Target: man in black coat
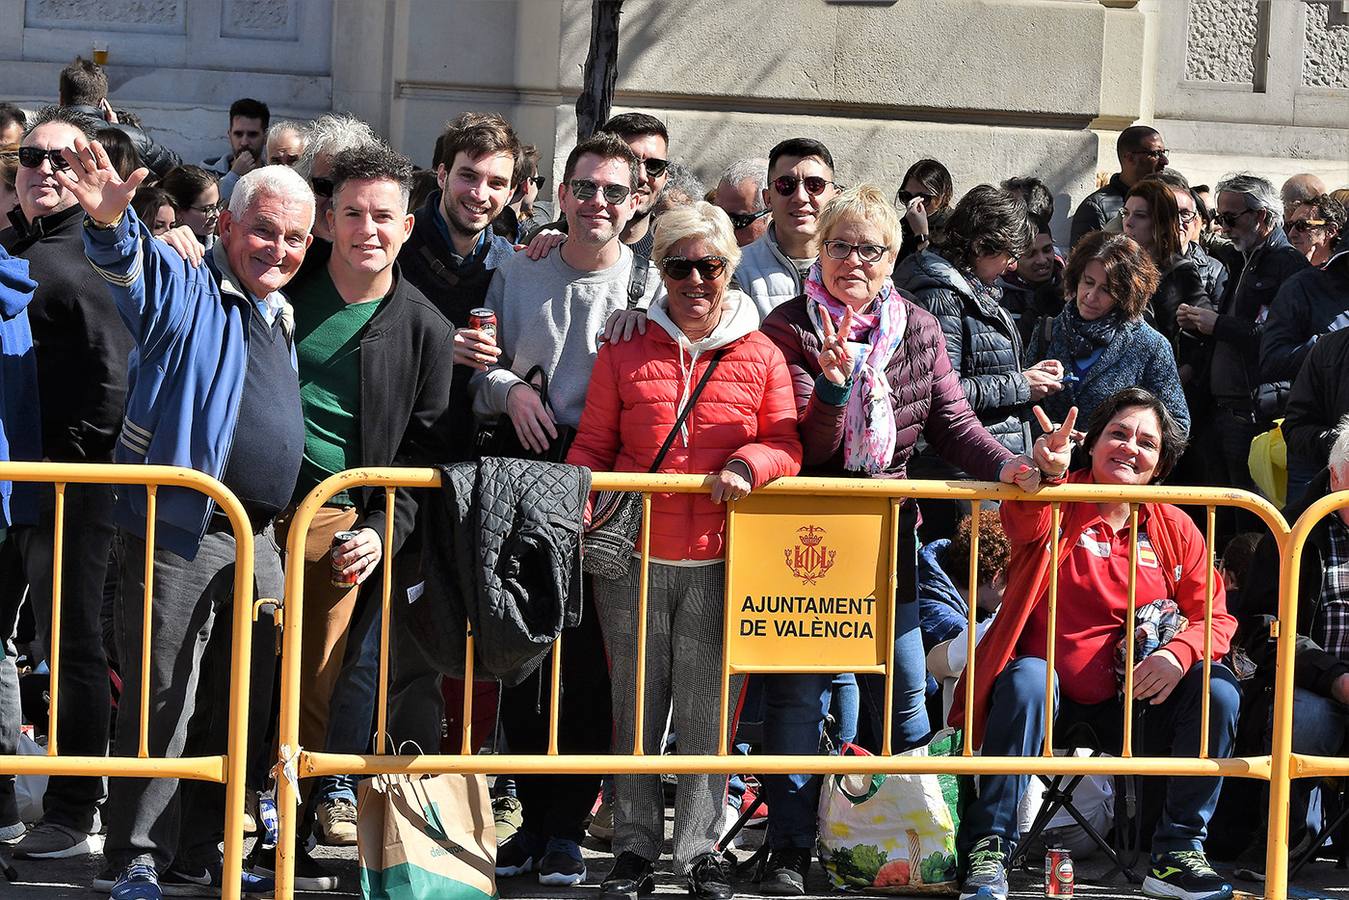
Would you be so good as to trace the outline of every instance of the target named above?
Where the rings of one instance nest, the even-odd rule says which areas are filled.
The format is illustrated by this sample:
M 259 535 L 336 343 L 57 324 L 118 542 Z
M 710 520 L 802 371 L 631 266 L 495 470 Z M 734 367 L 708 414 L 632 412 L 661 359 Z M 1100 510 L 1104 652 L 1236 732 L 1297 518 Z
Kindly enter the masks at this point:
M 1344 377 L 1349 370 L 1349 329 L 1339 329 L 1319 339 L 1310 350 L 1291 389 L 1281 429 L 1287 445 L 1289 478 L 1287 500 L 1290 506 L 1298 502 L 1309 483 L 1310 475 L 1323 469 L 1327 464 L 1339 423 L 1349 411 L 1349 378 Z
M 60 462 L 110 462 L 121 425 L 132 339 L 108 294 L 108 288 L 86 260 L 82 238 L 83 212 L 73 195 L 53 178 L 54 167 L 66 168 L 59 150 L 74 147 L 76 138 L 92 139 L 95 122 L 69 109 L 48 106 L 33 120 L 21 144 L 16 186 L 20 206 L 9 216 L 14 226 L 0 233 L 0 242 L 10 254 L 27 259 L 38 288 L 29 310 L 37 356 L 43 458 Z M 57 737 L 62 755 L 103 756 L 107 751 L 111 701 L 100 619 L 109 553 L 114 532 L 111 485 L 67 485 L 65 499 Z M 104 798 L 101 778 L 52 777 L 44 799 L 44 817 L 14 849 L 20 858 L 61 858 L 101 851 L 103 838 L 95 831 L 95 806 Z M 43 489 L 38 524 L 11 533 L 23 560 L 39 636 L 50 658 L 58 649 L 50 646 L 55 515 L 53 492 Z M 16 609 L 3 609 L 0 620 L 14 626 Z
M 1168 163 L 1167 151 L 1161 135 L 1156 129 L 1141 124 L 1125 128 L 1120 134 L 1116 145 L 1120 171 L 1112 175 L 1108 183 L 1085 198 L 1073 214 L 1070 245 L 1074 245 L 1085 235 L 1102 229 L 1122 208 L 1129 190 L 1142 178 L 1162 170 Z
M 145 131 L 133 126 L 117 122 L 114 116 L 110 118 L 111 108 L 107 103 L 108 79 L 102 67 L 91 61 L 78 57 L 60 73 L 59 89 L 60 105 L 99 121 L 107 121 L 110 127 L 120 130 L 130 138 L 143 164 L 159 176 L 182 163 L 178 154 L 154 141 Z

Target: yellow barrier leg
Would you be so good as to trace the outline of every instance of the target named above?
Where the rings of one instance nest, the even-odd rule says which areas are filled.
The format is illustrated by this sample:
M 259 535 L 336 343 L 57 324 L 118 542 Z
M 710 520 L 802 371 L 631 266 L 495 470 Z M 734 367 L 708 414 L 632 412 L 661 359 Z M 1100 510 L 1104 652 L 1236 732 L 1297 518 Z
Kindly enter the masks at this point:
M 223 852 L 222 900 L 240 900 L 243 854 L 242 818 L 245 804 L 248 725 L 248 703 L 250 683 L 252 639 L 252 606 L 254 586 L 254 543 L 251 525 L 242 508 L 236 501 L 233 509 L 226 508 L 236 537 L 236 559 L 234 583 L 232 666 L 229 701 L 230 721 L 226 765 L 226 815 Z
M 1285 900 L 1288 886 L 1288 834 L 1293 723 L 1294 661 L 1296 650 L 1296 604 L 1302 543 L 1311 528 L 1302 528 L 1300 520 L 1293 534 L 1282 540 L 1280 584 L 1280 621 L 1275 679 L 1275 703 L 1273 711 L 1265 892 L 1266 900 Z

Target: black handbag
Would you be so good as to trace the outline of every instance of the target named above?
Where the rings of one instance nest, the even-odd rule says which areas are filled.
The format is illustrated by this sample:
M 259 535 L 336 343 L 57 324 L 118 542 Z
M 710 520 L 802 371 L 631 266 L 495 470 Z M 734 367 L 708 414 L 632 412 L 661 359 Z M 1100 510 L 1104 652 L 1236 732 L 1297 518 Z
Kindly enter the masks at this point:
M 582 570 L 590 574 L 609 579 L 618 579 L 627 575 L 640 530 L 642 515 L 642 493 L 630 491 L 598 491 L 594 499 L 590 524 L 582 538 Z M 723 348 L 717 350 L 648 469 L 648 473 L 655 474 L 724 353 Z
M 478 457 L 502 457 L 559 463 L 564 460 L 577 431 L 574 427 L 555 423 L 557 437 L 551 440 L 548 449 L 542 453 L 528 449 L 520 441 L 511 419 L 506 415 L 502 415 L 481 424 L 475 437 L 475 444 Z M 539 394 L 542 404 L 551 414 L 552 410 L 548 394 L 548 376 L 541 366 L 536 365 L 529 370 L 522 381 Z

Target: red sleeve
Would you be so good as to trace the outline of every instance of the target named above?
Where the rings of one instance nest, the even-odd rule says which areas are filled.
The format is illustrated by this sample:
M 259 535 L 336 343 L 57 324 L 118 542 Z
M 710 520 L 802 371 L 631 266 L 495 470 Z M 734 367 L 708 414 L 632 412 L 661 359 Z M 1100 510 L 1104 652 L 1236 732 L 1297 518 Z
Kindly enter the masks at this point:
M 1004 532 L 1013 545 L 1043 543 L 1048 537 L 1051 518 L 1051 503 L 1040 502 L 1014 500 L 1000 503 L 999 514 Z
M 592 373 L 577 433 L 566 457 L 567 464 L 583 466 L 599 472 L 611 471 L 621 446 L 620 423 L 622 404 L 619 394 L 618 359 L 612 345 L 606 343 L 599 350 Z
M 739 449 L 731 458 L 744 462 L 752 472 L 752 487 L 757 488 L 776 478 L 795 475 L 801 470 L 802 446 L 798 432 L 796 408 L 792 382 L 782 352 L 772 342 L 764 342 L 760 348 L 767 364 L 766 386 L 757 411 L 757 426 L 756 441 Z
M 1193 521 L 1180 510 L 1170 506 L 1165 514 L 1174 536 L 1174 549 L 1180 556 L 1181 575 L 1175 587 L 1176 603 L 1190 623 L 1166 645 L 1186 671 L 1203 658 L 1205 598 L 1208 566 L 1206 542 Z M 1236 619 L 1226 610 L 1225 589 L 1219 572 L 1213 571 L 1212 659 L 1217 660 L 1226 654 L 1236 630 Z

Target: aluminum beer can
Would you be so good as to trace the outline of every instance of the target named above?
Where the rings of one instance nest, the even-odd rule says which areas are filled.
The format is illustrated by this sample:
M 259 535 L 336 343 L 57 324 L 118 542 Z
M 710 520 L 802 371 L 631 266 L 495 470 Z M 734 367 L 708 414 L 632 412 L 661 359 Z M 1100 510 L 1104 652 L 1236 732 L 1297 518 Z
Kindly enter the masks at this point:
M 1045 864 L 1045 897 L 1074 897 L 1075 869 L 1068 849 L 1051 848 L 1046 851 Z
M 497 315 L 491 308 L 476 308 L 469 311 L 468 325 L 470 329 L 481 331 L 489 335 L 494 342 L 497 336 Z
M 344 588 L 354 587 L 357 583 L 357 573 L 344 574 L 336 561 L 339 546 L 357 537 L 358 533 L 354 531 L 339 531 L 334 534 L 330 552 L 330 582 L 333 587 Z

